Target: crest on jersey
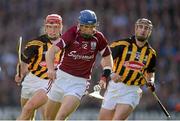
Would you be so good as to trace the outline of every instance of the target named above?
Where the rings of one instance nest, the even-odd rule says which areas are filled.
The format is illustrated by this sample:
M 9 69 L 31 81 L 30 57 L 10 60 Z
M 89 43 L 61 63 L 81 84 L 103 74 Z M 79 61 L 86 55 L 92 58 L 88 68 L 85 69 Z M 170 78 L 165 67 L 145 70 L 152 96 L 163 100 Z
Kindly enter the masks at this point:
M 135 58 L 139 60 L 141 53 L 140 52 L 136 52 L 136 57 Z
M 96 48 L 96 42 L 91 42 L 91 50 L 95 50 Z

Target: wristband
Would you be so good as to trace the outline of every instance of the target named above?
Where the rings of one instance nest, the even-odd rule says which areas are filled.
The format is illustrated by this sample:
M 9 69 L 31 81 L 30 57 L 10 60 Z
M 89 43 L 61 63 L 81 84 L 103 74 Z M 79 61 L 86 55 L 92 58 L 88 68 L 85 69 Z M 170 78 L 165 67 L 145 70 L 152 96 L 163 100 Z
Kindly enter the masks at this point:
M 106 77 L 107 78 L 111 75 L 112 69 L 111 71 L 111 67 L 107 66 L 105 67 L 104 67 L 102 76 Z
M 107 82 L 108 78 L 111 74 L 112 71 L 110 66 L 106 66 L 105 68 L 104 66 L 102 77 L 101 75 L 101 80 L 104 80 L 102 81 Z

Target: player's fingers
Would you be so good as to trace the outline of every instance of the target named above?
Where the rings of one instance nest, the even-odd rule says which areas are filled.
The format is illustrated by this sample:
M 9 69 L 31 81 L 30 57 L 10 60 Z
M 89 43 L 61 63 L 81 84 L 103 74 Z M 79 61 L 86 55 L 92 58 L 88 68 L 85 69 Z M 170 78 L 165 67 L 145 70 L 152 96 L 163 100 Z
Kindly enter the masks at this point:
M 99 85 L 101 88 L 105 89 L 106 87 L 106 82 L 102 80 L 100 80 Z
M 104 90 L 106 87 L 106 83 L 104 83 L 103 86 Z
M 15 77 L 15 80 L 14 80 L 19 87 L 21 84 L 21 79 L 17 74 Z
M 56 75 L 56 71 L 48 71 L 47 74 L 49 79 L 51 80 L 55 80 L 57 78 Z
M 153 92 L 155 91 L 155 87 L 154 83 L 148 82 L 146 83 L 148 84 L 146 84 L 149 89 Z
M 101 90 L 101 86 L 98 84 L 99 85 L 95 85 L 93 89 L 95 90 L 93 91 L 100 91 Z
M 114 80 L 115 83 L 121 82 L 121 77 L 119 76 L 117 76 Z
M 15 82 L 17 83 L 21 82 L 21 78 L 18 76 L 15 77 Z
M 54 78 L 53 73 L 47 73 L 48 77 L 50 80 L 54 80 Z
M 120 81 L 121 77 L 121 76 L 118 75 L 120 74 L 112 73 L 111 76 L 111 80 L 112 80 L 116 83 Z
M 22 84 L 19 82 L 18 81 L 17 86 L 20 86 Z

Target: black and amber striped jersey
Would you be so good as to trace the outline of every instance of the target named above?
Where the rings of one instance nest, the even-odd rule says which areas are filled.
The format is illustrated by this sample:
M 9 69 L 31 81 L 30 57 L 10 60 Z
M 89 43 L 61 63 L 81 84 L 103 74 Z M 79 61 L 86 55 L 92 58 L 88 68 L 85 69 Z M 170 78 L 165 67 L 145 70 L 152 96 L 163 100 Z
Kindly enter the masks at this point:
M 36 38 L 32 40 L 28 41 L 22 54 L 22 61 L 28 64 L 28 70 L 33 74 L 42 79 L 48 79 L 47 75 L 46 71 L 47 73 L 47 68 L 45 59 L 45 55 L 48 49 L 52 46 L 52 42 L 50 40 L 47 35 L 43 35 L 41 36 Z M 60 62 L 61 56 L 62 53 L 60 52 L 56 54 L 55 58 L 55 62 L 54 63 L 56 67 L 59 62 Z
M 150 46 L 148 42 L 142 47 L 138 47 L 136 43 L 135 36 L 132 36 L 132 37 L 120 40 L 115 41 L 110 45 L 114 62 L 113 71 L 114 72 L 119 74 L 122 78 L 122 82 L 128 85 L 143 85 L 145 84 L 145 80 L 142 77 L 142 72 L 143 74 L 147 73 L 151 73 L 155 72 L 156 57 L 156 53 L 154 49 Z

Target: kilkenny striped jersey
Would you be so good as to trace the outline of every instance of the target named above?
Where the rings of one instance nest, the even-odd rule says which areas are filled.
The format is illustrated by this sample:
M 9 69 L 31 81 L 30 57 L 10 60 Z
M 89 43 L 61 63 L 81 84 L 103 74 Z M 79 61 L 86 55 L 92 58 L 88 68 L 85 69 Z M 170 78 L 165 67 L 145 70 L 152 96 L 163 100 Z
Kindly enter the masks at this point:
M 149 44 L 148 42 L 142 47 L 138 47 L 135 40 L 135 36 L 132 36 L 132 37 L 120 40 L 115 41 L 110 45 L 114 62 L 113 72 L 118 73 L 121 77 L 122 75 L 122 82 L 128 85 L 143 85 L 145 84 L 145 80 L 142 78 L 141 73 L 145 74 L 146 73 L 151 73 L 155 72 L 156 57 L 156 53 Z
M 44 79 L 48 79 L 47 75 L 46 71 L 47 73 L 47 68 L 45 60 L 45 55 L 48 49 L 52 46 L 52 42 L 50 40 L 47 35 L 43 35 L 35 39 L 31 40 L 27 43 L 25 48 L 22 54 L 22 61 L 28 64 L 29 65 L 28 68 L 30 72 L 40 78 Z M 60 61 L 61 57 L 61 53 L 60 52 L 56 54 L 55 61 L 55 66 L 57 66 L 57 65 Z

